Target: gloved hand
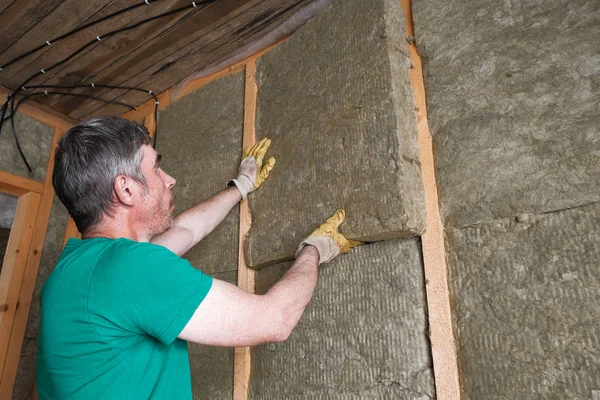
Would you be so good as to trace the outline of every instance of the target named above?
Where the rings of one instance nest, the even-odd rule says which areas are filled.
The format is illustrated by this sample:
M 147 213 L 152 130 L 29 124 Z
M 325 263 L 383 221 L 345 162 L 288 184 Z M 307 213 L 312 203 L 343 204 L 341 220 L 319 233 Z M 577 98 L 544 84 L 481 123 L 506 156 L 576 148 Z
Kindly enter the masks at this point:
M 299 253 L 306 245 L 311 245 L 317 248 L 319 255 L 319 264 L 329 262 L 339 254 L 347 253 L 351 248 L 364 244 L 361 242 L 348 239 L 338 232 L 338 228 L 345 219 L 345 211 L 342 209 L 335 211 L 334 215 L 325 222 L 308 237 L 301 242 L 296 253 L 297 257 Z
M 275 158 L 269 158 L 265 165 L 262 165 L 264 157 L 272 141 L 265 138 L 255 145 L 247 147 L 243 152 L 242 159 L 238 172 L 238 176 L 228 182 L 228 186 L 236 186 L 239 190 L 243 199 L 246 199 L 247 195 L 258 188 L 267 178 L 275 163 Z

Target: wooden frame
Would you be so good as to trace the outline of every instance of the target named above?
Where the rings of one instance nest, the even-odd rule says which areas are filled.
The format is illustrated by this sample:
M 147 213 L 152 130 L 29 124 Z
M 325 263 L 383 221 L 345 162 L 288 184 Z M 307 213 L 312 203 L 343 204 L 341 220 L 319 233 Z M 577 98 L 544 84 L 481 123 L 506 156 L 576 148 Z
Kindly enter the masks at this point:
M 26 114 L 43 122 L 57 122 L 55 129 L 44 182 L 41 183 L 0 171 L 0 190 L 7 193 L 20 196 L 6 254 L 4 268 L 8 268 L 10 274 L 1 273 L 0 300 L 4 305 L 0 325 L 0 400 L 11 398 L 15 383 L 20 356 L 31 303 L 54 195 L 52 184 L 52 175 L 54 163 L 54 153 L 60 136 L 72 125 L 71 121 L 60 121 L 57 117 L 31 106 Z
M 456 400 L 461 398 L 459 375 L 452 320 L 443 228 L 441 217 L 435 171 L 433 145 L 429 130 L 427 117 L 426 98 L 421 61 L 414 39 L 414 31 L 411 0 L 401 0 L 406 22 L 406 35 L 409 40 L 409 51 L 412 67 L 409 72 L 409 76 L 414 95 L 417 118 L 418 136 L 422 177 L 424 186 L 426 213 L 426 232 L 421 236 L 424 269 L 425 275 L 431 348 L 437 400 Z

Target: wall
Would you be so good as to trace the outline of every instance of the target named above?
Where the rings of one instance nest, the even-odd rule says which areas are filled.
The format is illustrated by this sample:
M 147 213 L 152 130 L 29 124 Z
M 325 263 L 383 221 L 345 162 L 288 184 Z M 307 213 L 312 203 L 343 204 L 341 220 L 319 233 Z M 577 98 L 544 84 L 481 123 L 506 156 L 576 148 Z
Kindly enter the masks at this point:
M 37 276 L 21 352 L 13 394 L 13 400 L 28 400 L 32 399 L 35 382 L 35 361 L 39 331 L 40 315 L 40 300 L 42 287 L 48 277 L 55 267 L 63 248 L 64 234 L 68 219 L 68 213 L 60 201 L 55 196 L 52 206 Z
M 4 125 L 0 137 L 0 170 L 41 182 L 44 180 L 54 129 L 41 123 L 30 117 L 25 116 L 21 114 L 17 114 L 15 118 L 15 124 L 19 142 L 23 152 L 33 171 L 29 173 L 18 152 L 8 121 Z
M 462 391 L 465 399 L 588 399 L 600 396 L 598 328 L 593 322 L 600 313 L 597 276 L 600 186 L 600 79 L 600 4 L 591 0 L 507 2 L 452 0 L 443 4 L 429 0 L 418 0 L 413 3 L 417 44 L 423 60 L 430 127 L 433 138 L 454 305 L 454 328 L 457 342 Z
M 18 368 L 18 373 L 14 388 L 13 399 L 32 399 L 35 379 L 35 353 L 37 341 L 37 329 L 39 321 L 39 298 L 41 286 L 54 266 L 62 247 L 62 241 L 66 219 L 66 212 L 60 203 L 56 200 L 51 212 L 50 222 L 42 253 L 39 273 L 36 284 Z M 21 114 L 17 114 L 15 120 L 18 138 L 22 149 L 33 171 L 28 171 L 17 150 L 9 124 L 5 124 L 0 139 L 0 170 L 40 182 L 44 180 L 54 132 L 54 128 L 43 124 L 32 118 Z M 1 201 L 3 219 L 13 220 L 16 202 L 4 196 Z M 9 209 L 9 215 L 3 214 Z M 4 242 L 3 252 L 6 250 Z
M 414 103 L 407 73 L 410 67 L 403 30 L 404 22 L 399 2 L 395 0 L 373 0 L 369 1 L 335 1 L 333 6 L 319 14 L 296 32 L 291 38 L 259 59 L 257 63 L 258 100 L 256 129 L 258 138 L 269 137 L 273 140 L 271 151 L 278 163 L 264 189 L 253 195 L 249 201 L 254 221 L 247 240 L 247 257 L 250 265 L 258 267 L 293 258 L 297 244 L 314 229 L 315 225 L 331 215 L 337 208 L 346 208 L 348 219 L 341 231 L 352 238 L 367 241 L 375 241 L 415 236 L 424 232 L 424 209 L 416 133 Z
M 417 237 L 424 231 L 424 209 L 412 92 L 408 80 L 409 63 L 404 32 L 404 21 L 399 2 L 394 0 L 337 1 L 299 29 L 292 37 L 257 61 L 257 138 L 270 137 L 273 141 L 270 152 L 278 161 L 270 177 L 258 191 L 250 196 L 252 225 L 246 244 L 249 264 L 261 268 L 256 275 L 257 292 L 263 293 L 286 272 L 291 263 L 277 263 L 291 258 L 299 242 L 338 208 L 345 208 L 348 217 L 341 231 L 352 238 L 378 242 L 363 246 L 321 268 L 319 282 L 311 303 L 287 342 L 253 347 L 250 399 L 365 399 L 429 399 L 435 397 L 427 323 L 421 243 Z
M 159 115 L 157 151 L 162 154 L 161 166 L 177 180 L 174 190 L 176 198 L 175 215 L 207 199 L 225 188 L 228 180 L 236 176 L 242 151 L 244 96 L 244 74 L 236 74 L 213 82 L 172 104 Z M 184 256 L 196 267 L 215 277 L 235 284 L 237 279 L 239 236 L 239 207 L 236 206 L 215 230 Z M 217 348 L 189 343 L 194 398 L 230 399 L 233 394 L 233 348 Z

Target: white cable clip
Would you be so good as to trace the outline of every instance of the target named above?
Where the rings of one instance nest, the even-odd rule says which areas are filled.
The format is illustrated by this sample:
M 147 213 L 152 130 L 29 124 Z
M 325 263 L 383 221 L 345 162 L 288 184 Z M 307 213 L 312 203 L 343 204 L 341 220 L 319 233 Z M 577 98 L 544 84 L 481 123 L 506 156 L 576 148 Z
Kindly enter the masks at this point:
M 43 94 L 48 95 L 48 92 L 46 91 L 43 92 L 45 93 Z
M 25 91 L 28 89 L 24 86 L 22 86 L 21 89 Z
M 41 69 L 41 73 L 45 74 L 47 72 L 43 69 Z
M 0 67 L 0 71 L 4 70 L 2 69 L 4 68 Z
M 96 38 L 99 42 L 101 40 L 100 36 L 97 36 Z
M 159 105 L 159 101 L 157 101 L 156 100 L 155 105 Z
M 197 7 L 196 2 L 192 2 L 193 7 Z
M 93 82 L 91 85 L 92 88 L 95 88 L 95 84 Z
M 49 41 L 46 41 L 46 43 L 49 47 L 50 46 L 53 44 Z
M 150 4 L 148 0 L 144 0 L 147 5 L 149 5 Z
M 151 89 L 148 93 L 150 95 L 153 93 Z

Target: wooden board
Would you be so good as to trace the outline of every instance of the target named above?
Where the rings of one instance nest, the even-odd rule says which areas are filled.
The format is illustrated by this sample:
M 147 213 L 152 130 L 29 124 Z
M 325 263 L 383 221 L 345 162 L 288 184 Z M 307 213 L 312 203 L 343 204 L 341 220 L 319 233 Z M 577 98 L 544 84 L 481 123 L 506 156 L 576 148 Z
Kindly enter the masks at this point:
M 26 268 L 27 259 L 41 197 L 39 193 L 29 192 L 20 197 L 18 202 L 0 277 L 0 377 L 4 366 L 8 351 L 10 333 L 12 329 L 18 305 L 19 292 Z
M 26 1 L 15 1 L 0 14 L 0 54 L 7 49 L 24 35 L 29 30 L 44 18 L 56 7 L 64 0 L 28 0 Z
M 55 132 L 48 163 L 43 189 L 37 210 L 32 213 L 36 216 L 30 245 L 26 251 L 26 262 L 22 280 L 18 294 L 18 305 L 8 338 L 8 351 L 0 373 L 0 400 L 10 397 L 13 391 L 26 327 L 43 247 L 54 195 L 52 183 L 52 176 L 54 164 L 54 155 L 59 138 L 65 131 L 58 127 Z
M 198 49 L 185 48 L 169 56 L 169 63 L 159 62 L 143 73 L 139 74 L 124 82 L 124 84 L 148 87 L 154 91 L 159 92 L 176 84 L 187 77 L 191 72 L 199 71 L 216 61 L 227 57 L 238 48 L 257 40 L 280 24 L 300 9 L 309 0 L 292 0 L 282 1 L 268 0 L 268 2 L 277 4 L 260 4 L 262 13 L 269 16 L 267 20 L 263 22 L 264 26 L 256 22 L 256 18 L 250 18 L 244 13 L 238 19 L 227 24 L 223 24 L 206 35 L 194 45 L 203 44 Z M 84 115 L 80 113 L 88 110 L 87 106 L 69 115 L 84 119 L 100 114 L 118 115 L 119 111 L 113 106 L 109 105 L 92 111 Z M 122 96 L 116 98 L 131 104 L 138 104 L 146 100 L 142 94 L 131 91 Z M 242 28 L 235 29 L 231 24 L 242 22 Z M 282 8 L 286 2 L 288 7 Z M 251 29 L 255 25 L 259 26 L 255 29 Z M 289 2 L 295 3 L 290 7 Z M 302 1 L 300 4 L 295 1 Z M 146 75 L 150 71 L 150 76 Z M 253 8 L 254 12 L 258 11 Z
M 422 235 L 423 261 L 425 271 L 429 326 L 431 347 L 435 380 L 436 398 L 440 400 L 459 400 L 461 395 L 460 390 L 457 359 L 453 329 L 448 281 L 448 270 L 446 262 L 443 226 L 440 213 L 432 139 L 430 135 L 427 118 L 426 98 L 421 60 L 418 54 L 416 45 L 413 40 L 409 46 L 409 50 L 412 67 L 409 73 L 410 80 L 413 87 L 417 119 L 421 168 L 424 187 L 426 208 L 426 232 Z M 406 34 L 409 39 L 414 37 L 411 0 L 401 0 L 406 19 Z
M 258 40 L 313 0 L 218 0 L 198 8 L 168 16 L 95 43 L 57 68 L 35 78 L 28 86 L 43 84 L 66 85 L 94 83 L 140 87 L 160 93 L 174 86 L 190 75 L 213 63 L 224 59 L 240 48 Z M 5 21 L 0 30 L 11 34 L 2 38 L 5 42 L 4 53 L 0 53 L 0 65 L 19 55 L 77 27 L 131 5 L 143 3 L 139 0 L 100 0 L 96 2 L 83 2 L 76 0 L 60 0 L 24 2 L 18 1 L 0 3 L 0 21 Z M 70 37 L 44 47 L 36 53 L 0 71 L 0 84 L 10 88 L 20 87 L 27 78 L 67 57 L 89 41 L 110 31 L 131 25 L 147 18 L 192 3 L 187 0 L 162 0 L 135 9 L 77 33 Z M 106 104 L 100 101 L 56 95 L 36 97 L 38 102 L 51 107 L 78 120 L 100 115 L 119 115 L 126 111 L 123 106 Z M 145 93 L 119 89 L 79 88 L 65 91 L 96 96 L 137 106 L 147 101 L 150 97 Z M 35 11 L 28 14 L 23 29 L 19 26 L 24 10 Z
M 243 148 L 254 145 L 256 141 L 255 126 L 257 92 L 258 90 L 255 78 L 256 69 L 256 65 L 255 61 L 251 61 L 246 66 L 246 77 L 244 119 Z M 238 286 L 247 292 L 254 293 L 255 271 L 249 268 L 246 262 L 245 253 L 245 240 L 251 225 L 251 216 L 247 199 L 240 202 L 240 225 L 238 271 Z M 234 353 L 234 385 L 233 400 L 247 400 L 251 366 L 251 356 L 249 347 L 237 347 Z
M 18 112 L 31 117 L 39 121 L 48 125 L 61 128 L 67 130 L 79 123 L 79 121 L 34 101 L 27 100 L 29 101 L 23 103 L 18 110 Z M 10 91 L 3 87 L 0 87 L 0 98 L 3 102 Z
M 41 193 L 43 189 L 43 184 L 36 181 L 30 180 L 4 171 L 0 171 L 0 192 L 7 193 L 16 196 L 20 196 L 25 194 L 29 192 Z

